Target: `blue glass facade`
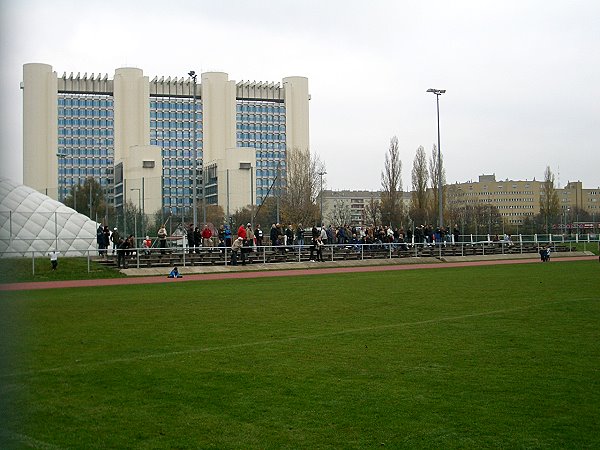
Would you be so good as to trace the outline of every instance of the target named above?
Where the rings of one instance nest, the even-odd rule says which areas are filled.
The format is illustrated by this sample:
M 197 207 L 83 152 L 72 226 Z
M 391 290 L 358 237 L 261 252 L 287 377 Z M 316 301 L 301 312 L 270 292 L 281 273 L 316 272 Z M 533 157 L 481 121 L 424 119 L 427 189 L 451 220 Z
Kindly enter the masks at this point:
M 274 195 L 274 190 L 285 183 L 281 181 L 286 179 L 286 113 L 284 103 L 259 101 L 237 101 L 236 122 L 237 146 L 254 148 L 256 152 L 256 203 L 261 204 L 265 197 Z
M 86 178 L 92 177 L 99 181 L 104 188 L 109 188 L 112 182 L 111 176 L 114 157 L 114 140 L 113 101 L 111 97 L 102 95 L 61 94 L 58 93 L 58 154 L 58 198 L 62 200 L 67 196 L 74 185 L 83 184 Z
M 163 181 L 163 208 L 177 214 L 182 211 L 189 211 L 192 207 L 193 177 L 193 146 L 194 124 L 194 106 L 191 98 L 153 97 L 150 102 L 150 144 L 162 147 Z M 203 119 L 201 99 L 196 99 L 196 108 L 195 112 L 196 122 L 197 162 L 197 197 L 202 197 L 202 164 L 203 132 L 202 127 Z
M 86 178 L 92 177 L 108 190 L 112 189 L 114 160 L 114 113 L 112 96 L 104 95 L 58 94 L 58 161 L 59 199 L 64 199 L 74 185 L 83 184 Z M 193 100 L 189 97 L 150 97 L 150 144 L 162 147 L 162 184 L 163 208 L 175 214 L 188 211 L 192 208 L 194 111 Z M 256 204 L 262 203 L 267 196 L 273 196 L 279 187 L 285 185 L 286 173 L 286 113 L 284 103 L 276 102 L 238 100 L 236 116 L 237 147 L 254 148 L 256 155 L 255 181 L 256 185 Z M 202 198 L 203 124 L 202 101 L 196 98 L 197 186 L 197 198 Z M 207 203 L 216 203 L 216 186 L 218 182 L 215 174 L 207 174 Z

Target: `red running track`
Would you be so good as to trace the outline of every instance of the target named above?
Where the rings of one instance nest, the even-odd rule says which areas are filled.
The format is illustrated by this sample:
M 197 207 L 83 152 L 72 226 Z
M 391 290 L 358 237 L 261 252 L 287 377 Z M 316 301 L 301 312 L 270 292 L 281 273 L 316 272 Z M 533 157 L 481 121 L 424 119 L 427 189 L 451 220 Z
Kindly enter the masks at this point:
M 414 264 L 341 267 L 301 269 L 291 269 L 256 271 L 238 272 L 228 272 L 201 274 L 189 274 L 179 279 L 170 279 L 165 276 L 143 276 L 126 278 L 82 280 L 72 280 L 41 282 L 31 282 L 4 284 L 0 285 L 0 291 L 14 291 L 48 289 L 86 287 L 113 286 L 167 283 L 177 283 L 193 281 L 261 278 L 329 274 L 393 271 L 404 270 L 431 269 L 516 264 L 524 264 L 539 263 L 539 259 L 478 261 Z M 561 258 L 560 261 L 596 260 L 597 256 L 582 256 L 578 257 Z

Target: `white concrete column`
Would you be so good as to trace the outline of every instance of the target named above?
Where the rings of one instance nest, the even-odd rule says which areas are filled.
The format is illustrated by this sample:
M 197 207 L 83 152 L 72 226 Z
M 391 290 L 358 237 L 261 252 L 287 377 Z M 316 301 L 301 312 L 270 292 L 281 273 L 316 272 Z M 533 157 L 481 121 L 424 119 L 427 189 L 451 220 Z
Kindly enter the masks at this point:
M 225 149 L 236 147 L 236 85 L 234 81 L 229 81 L 228 74 L 220 72 L 210 72 L 201 74 L 201 90 L 203 121 L 203 162 L 204 166 L 219 159 L 225 158 Z
M 304 77 L 285 77 L 283 81 L 285 99 L 286 115 L 286 132 L 287 150 L 297 150 L 310 151 L 309 134 L 309 105 L 308 78 Z
M 150 142 L 149 84 L 149 78 L 143 75 L 143 70 L 135 68 L 120 68 L 115 71 L 114 82 L 114 141 L 115 161 L 127 160 L 129 156 L 129 148 L 136 146 L 148 146 Z
M 58 113 L 57 74 L 52 70 L 52 66 L 45 64 L 32 63 L 23 65 L 23 183 L 54 199 L 58 199 L 58 159 L 57 155 L 58 143 Z

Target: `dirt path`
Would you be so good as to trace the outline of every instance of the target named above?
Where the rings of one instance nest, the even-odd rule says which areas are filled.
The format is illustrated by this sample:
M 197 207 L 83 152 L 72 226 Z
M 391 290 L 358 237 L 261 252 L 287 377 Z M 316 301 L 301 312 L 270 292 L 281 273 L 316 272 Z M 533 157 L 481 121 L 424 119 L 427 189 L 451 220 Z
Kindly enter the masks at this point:
M 236 271 L 215 273 L 189 274 L 180 279 L 169 279 L 165 276 L 150 276 L 108 279 L 80 280 L 72 280 L 41 282 L 30 282 L 6 284 L 0 285 L 0 291 L 14 291 L 48 289 L 86 287 L 113 286 L 167 283 L 178 283 L 191 281 L 258 278 L 296 276 L 348 273 L 430 269 L 516 264 L 523 264 L 540 263 L 538 258 L 530 258 L 532 259 L 471 261 L 459 262 L 412 264 L 397 264 L 370 266 L 330 267 L 299 268 L 295 269 Z M 597 256 L 581 256 L 579 257 L 560 258 L 560 261 L 596 260 Z

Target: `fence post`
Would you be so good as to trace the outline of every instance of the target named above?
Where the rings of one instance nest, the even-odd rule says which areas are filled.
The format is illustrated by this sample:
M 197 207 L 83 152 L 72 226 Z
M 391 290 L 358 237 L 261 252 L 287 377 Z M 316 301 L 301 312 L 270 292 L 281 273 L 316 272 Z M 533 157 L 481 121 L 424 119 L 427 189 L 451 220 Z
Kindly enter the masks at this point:
M 32 275 L 35 276 L 35 253 L 36 252 L 32 251 Z
M 87 255 L 87 270 L 89 274 L 91 271 L 90 265 L 90 261 L 91 257 L 90 258 L 90 253 L 89 249 L 86 251 Z

